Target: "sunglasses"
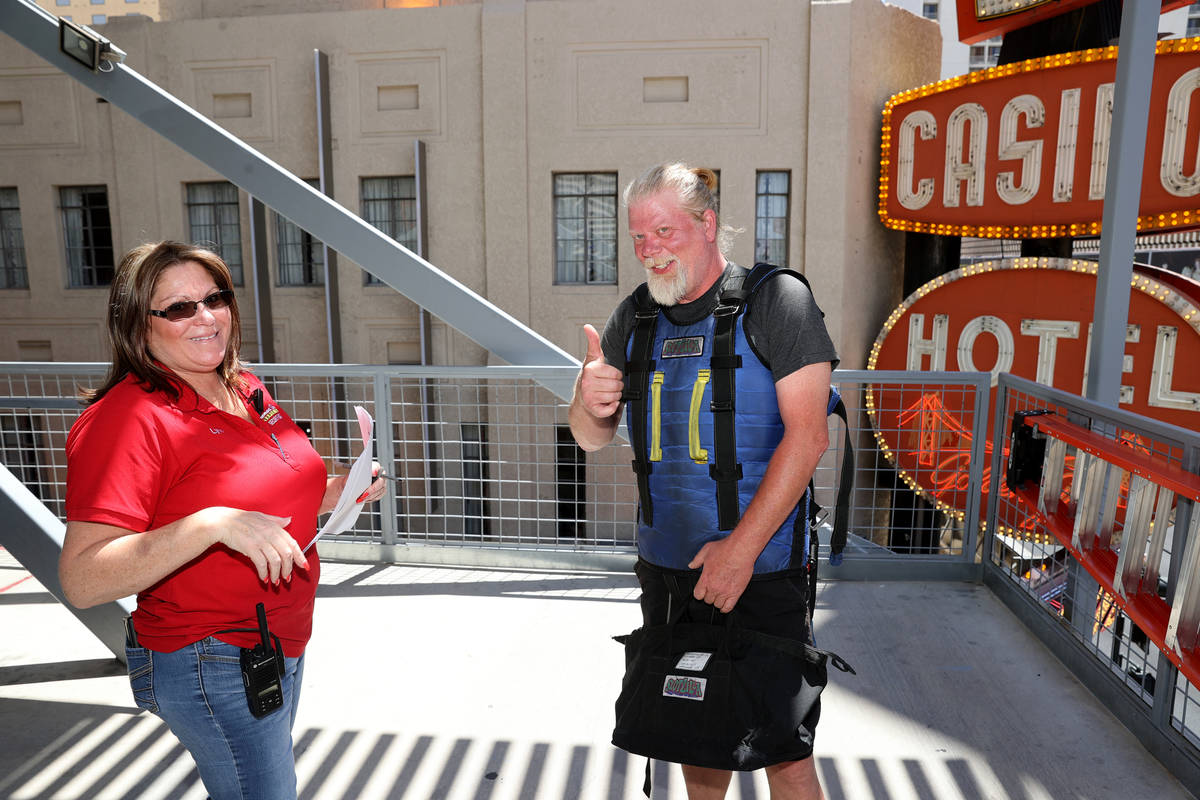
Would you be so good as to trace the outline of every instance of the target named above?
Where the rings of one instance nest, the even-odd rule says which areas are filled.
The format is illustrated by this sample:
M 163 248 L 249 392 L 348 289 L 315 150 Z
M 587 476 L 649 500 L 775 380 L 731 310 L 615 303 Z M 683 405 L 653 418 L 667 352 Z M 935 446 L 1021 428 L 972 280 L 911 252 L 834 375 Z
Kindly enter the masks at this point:
M 231 290 L 219 290 L 198 301 L 181 301 L 173 303 L 162 310 L 151 309 L 148 313 L 153 316 L 160 317 L 172 322 L 180 321 L 192 318 L 197 312 L 201 303 L 212 312 L 232 305 L 235 293 Z

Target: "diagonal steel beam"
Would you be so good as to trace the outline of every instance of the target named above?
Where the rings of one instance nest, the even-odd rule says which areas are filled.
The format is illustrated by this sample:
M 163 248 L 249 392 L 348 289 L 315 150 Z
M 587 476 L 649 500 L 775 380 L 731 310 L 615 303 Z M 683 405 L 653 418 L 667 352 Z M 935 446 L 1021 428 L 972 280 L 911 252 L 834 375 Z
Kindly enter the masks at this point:
M 2 538 L 4 547 L 57 599 L 67 608 L 123 662 L 125 661 L 123 620 L 134 608 L 133 598 L 125 598 L 86 609 L 77 609 L 66 602 L 58 577 L 57 567 L 66 526 L 4 466 L 0 463 L 0 516 L 4 521 Z

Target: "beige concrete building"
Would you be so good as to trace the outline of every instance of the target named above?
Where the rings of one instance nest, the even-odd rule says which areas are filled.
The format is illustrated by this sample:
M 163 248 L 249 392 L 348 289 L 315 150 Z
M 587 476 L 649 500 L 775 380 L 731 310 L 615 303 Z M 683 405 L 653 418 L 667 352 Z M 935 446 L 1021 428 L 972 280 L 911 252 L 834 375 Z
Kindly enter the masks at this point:
M 601 325 L 617 302 L 643 279 L 629 242 L 618 190 L 650 163 L 678 158 L 719 170 L 725 221 L 744 229 L 730 255 L 741 264 L 768 256 L 807 273 L 847 367 L 862 367 L 870 344 L 899 295 L 903 242 L 876 220 L 880 111 L 891 93 L 938 78 L 940 35 L 936 24 L 875 0 L 659 0 L 496 0 L 436 4 L 382 0 L 141 0 L 137 3 L 39 0 L 50 11 L 105 9 L 104 35 L 128 53 L 125 63 L 299 176 L 314 179 L 319 171 L 313 50 L 329 54 L 335 200 L 407 244 L 415 242 L 414 141 L 426 145 L 428 260 L 571 353 L 583 353 L 582 323 Z M 176 238 L 213 242 L 243 276 L 239 295 L 248 357 L 257 352 L 247 196 L 219 175 L 0 34 L 0 360 L 105 360 L 101 315 L 112 266 L 126 249 L 148 239 Z M 275 361 L 327 362 L 321 252 L 306 233 L 267 214 Z M 346 259 L 337 262 L 344 362 L 409 363 L 420 361 L 419 309 Z M 484 350 L 434 321 L 432 357 L 436 364 L 477 364 L 486 361 Z

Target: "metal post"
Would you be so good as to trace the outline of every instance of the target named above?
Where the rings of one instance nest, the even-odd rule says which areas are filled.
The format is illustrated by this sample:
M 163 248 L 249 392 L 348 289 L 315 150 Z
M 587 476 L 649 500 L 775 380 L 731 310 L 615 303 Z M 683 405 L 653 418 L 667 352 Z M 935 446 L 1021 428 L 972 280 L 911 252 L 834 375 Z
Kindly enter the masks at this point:
M 319 186 L 322 195 L 332 198 L 334 194 L 330 97 L 328 56 L 317 48 L 314 52 L 317 119 L 318 170 Z M 324 270 L 324 293 L 326 316 L 328 359 L 331 364 L 342 363 L 342 348 L 340 324 L 340 307 L 337 262 L 337 252 L 322 239 Z
M 393 428 L 390 391 L 391 379 L 378 371 L 374 378 L 375 416 L 374 430 L 376 445 L 376 458 L 387 473 L 394 474 L 395 455 L 393 447 Z M 381 526 L 381 542 L 386 546 L 396 545 L 397 524 L 397 485 L 388 480 L 385 495 L 380 504 Z
M 1123 4 L 1113 110 L 1110 157 L 1107 169 L 1098 273 L 1095 297 L 1093 334 L 1089 354 L 1090 365 L 1085 392 L 1089 399 L 1113 408 L 1118 406 L 1128 313 L 1130 286 L 1143 167 L 1158 20 L 1160 9 L 1158 2 L 1128 2 Z
M 436 389 L 429 379 L 422 378 L 420 382 L 420 402 L 422 421 L 423 478 L 426 502 L 430 503 L 436 485 L 432 477 L 434 455 L 433 451 L 437 433 L 435 422 L 436 409 L 430 399 Z M 414 143 L 414 172 L 416 193 L 417 241 L 417 252 L 420 257 L 428 259 L 428 193 L 425 143 L 418 138 Z M 427 309 L 419 308 L 420 363 L 423 367 L 433 363 L 431 336 L 432 318 Z
M 334 191 L 329 73 L 328 55 L 314 48 L 318 169 L 319 189 L 324 196 L 332 198 Z M 343 354 L 342 350 L 337 252 L 321 238 L 323 251 L 324 291 L 328 359 L 331 364 L 342 363 Z M 343 452 L 348 440 L 348 407 L 345 397 L 345 382 L 336 376 L 329 381 L 333 426 L 333 458 L 340 461 L 354 451 L 353 447 Z
M 273 318 L 270 290 L 271 283 L 269 272 L 265 205 L 255 197 L 250 196 L 250 229 L 253 281 L 256 309 L 256 330 L 258 339 L 259 363 L 273 363 L 277 360 L 275 352 Z

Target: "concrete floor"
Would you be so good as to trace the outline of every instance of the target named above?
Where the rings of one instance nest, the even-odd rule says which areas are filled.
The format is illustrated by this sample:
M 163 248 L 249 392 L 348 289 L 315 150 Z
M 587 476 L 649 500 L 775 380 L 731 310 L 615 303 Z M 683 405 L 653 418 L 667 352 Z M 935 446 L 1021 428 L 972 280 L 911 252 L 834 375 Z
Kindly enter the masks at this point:
M 646 761 L 611 747 L 612 705 L 620 684 L 623 652 L 609 637 L 638 626 L 637 587 L 631 575 L 492 571 L 426 567 L 354 565 L 326 562 L 295 733 L 301 798 L 383 798 L 593 798 L 638 800 Z M 1182 800 L 1191 796 L 984 587 L 967 583 L 832 583 L 822 584 L 815 623 L 819 643 L 848 659 L 858 676 L 832 671 L 817 739 L 818 768 L 829 800 Z M 5 552 L 0 555 L 0 798 L 205 798 L 189 758 L 157 719 L 134 708 L 123 671 L 109 652 Z M 677 767 L 655 763 L 655 799 L 685 797 Z M 762 773 L 736 775 L 729 798 L 767 798 Z

